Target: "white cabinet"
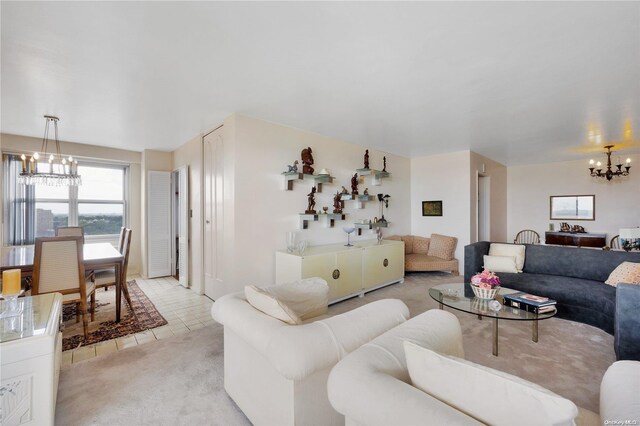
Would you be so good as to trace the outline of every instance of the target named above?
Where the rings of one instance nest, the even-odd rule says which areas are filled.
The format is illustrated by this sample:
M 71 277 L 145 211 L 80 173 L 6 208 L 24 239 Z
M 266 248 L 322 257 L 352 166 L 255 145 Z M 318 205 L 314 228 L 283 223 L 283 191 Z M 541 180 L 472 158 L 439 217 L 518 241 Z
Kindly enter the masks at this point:
M 0 340 L 1 376 L 0 383 L 0 424 L 7 426 L 26 424 L 31 425 L 54 425 L 55 409 L 61 358 L 62 336 L 60 329 L 60 320 L 62 304 L 62 296 L 58 293 L 53 293 L 17 299 L 22 308 L 22 315 L 1 319 Z M 0 309 L 4 310 L 4 301 L 0 305 Z
M 376 240 L 358 242 L 350 248 L 340 244 L 310 247 L 301 255 L 280 251 L 276 252 L 276 284 L 294 281 L 311 277 L 320 277 L 327 281 L 330 290 L 329 295 L 330 304 L 357 295 L 362 295 L 367 291 L 397 282 L 404 282 L 404 242 L 385 240 L 378 244 Z

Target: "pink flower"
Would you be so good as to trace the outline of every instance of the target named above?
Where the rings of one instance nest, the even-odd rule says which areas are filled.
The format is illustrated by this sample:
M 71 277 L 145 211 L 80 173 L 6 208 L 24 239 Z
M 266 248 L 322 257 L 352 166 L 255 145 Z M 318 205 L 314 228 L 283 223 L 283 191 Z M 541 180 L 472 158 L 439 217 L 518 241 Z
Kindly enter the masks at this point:
M 494 273 L 486 270 L 483 270 L 482 272 L 475 275 L 471 278 L 471 283 L 480 287 L 490 289 L 494 287 L 500 286 L 500 280 L 498 276 Z

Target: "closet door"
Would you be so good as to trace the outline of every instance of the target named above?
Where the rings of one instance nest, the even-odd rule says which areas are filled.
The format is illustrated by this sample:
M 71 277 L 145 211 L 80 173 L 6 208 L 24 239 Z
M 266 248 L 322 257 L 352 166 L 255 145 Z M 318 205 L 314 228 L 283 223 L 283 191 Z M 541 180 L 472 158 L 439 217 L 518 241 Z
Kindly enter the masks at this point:
M 167 276 L 171 275 L 171 199 L 171 173 L 162 171 L 149 171 L 147 174 L 147 204 L 146 208 L 147 224 L 147 273 L 149 278 Z
M 179 278 L 179 282 L 183 287 L 188 287 L 189 281 L 189 252 L 188 248 L 189 242 L 189 203 L 188 166 L 183 166 L 178 169 L 179 178 L 178 203 L 178 223 L 179 227 L 178 236 L 178 249 L 179 269 L 180 273 Z

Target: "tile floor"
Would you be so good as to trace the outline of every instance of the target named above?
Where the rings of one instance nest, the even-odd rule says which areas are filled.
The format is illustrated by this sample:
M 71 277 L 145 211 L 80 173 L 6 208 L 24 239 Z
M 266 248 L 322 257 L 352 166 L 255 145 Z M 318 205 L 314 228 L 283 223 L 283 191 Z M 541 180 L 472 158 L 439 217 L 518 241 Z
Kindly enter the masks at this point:
M 68 365 L 130 347 L 169 337 L 177 334 L 186 333 L 210 325 L 214 323 L 210 311 L 213 301 L 207 297 L 196 293 L 179 285 L 177 280 L 171 277 L 152 279 L 146 279 L 136 276 L 128 279 L 135 279 L 139 286 L 154 304 L 163 317 L 168 321 L 167 325 L 135 334 L 64 352 L 62 356 L 62 366 Z

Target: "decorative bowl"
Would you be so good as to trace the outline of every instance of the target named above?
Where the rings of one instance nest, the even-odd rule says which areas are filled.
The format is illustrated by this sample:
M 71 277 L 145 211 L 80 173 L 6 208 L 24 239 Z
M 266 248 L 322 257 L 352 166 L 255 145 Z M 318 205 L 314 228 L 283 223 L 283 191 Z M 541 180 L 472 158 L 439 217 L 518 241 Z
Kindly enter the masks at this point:
M 478 286 L 471 284 L 471 287 L 473 291 L 475 296 L 480 299 L 485 299 L 487 300 L 494 299 L 501 287 L 497 286 L 490 288 L 482 288 Z

